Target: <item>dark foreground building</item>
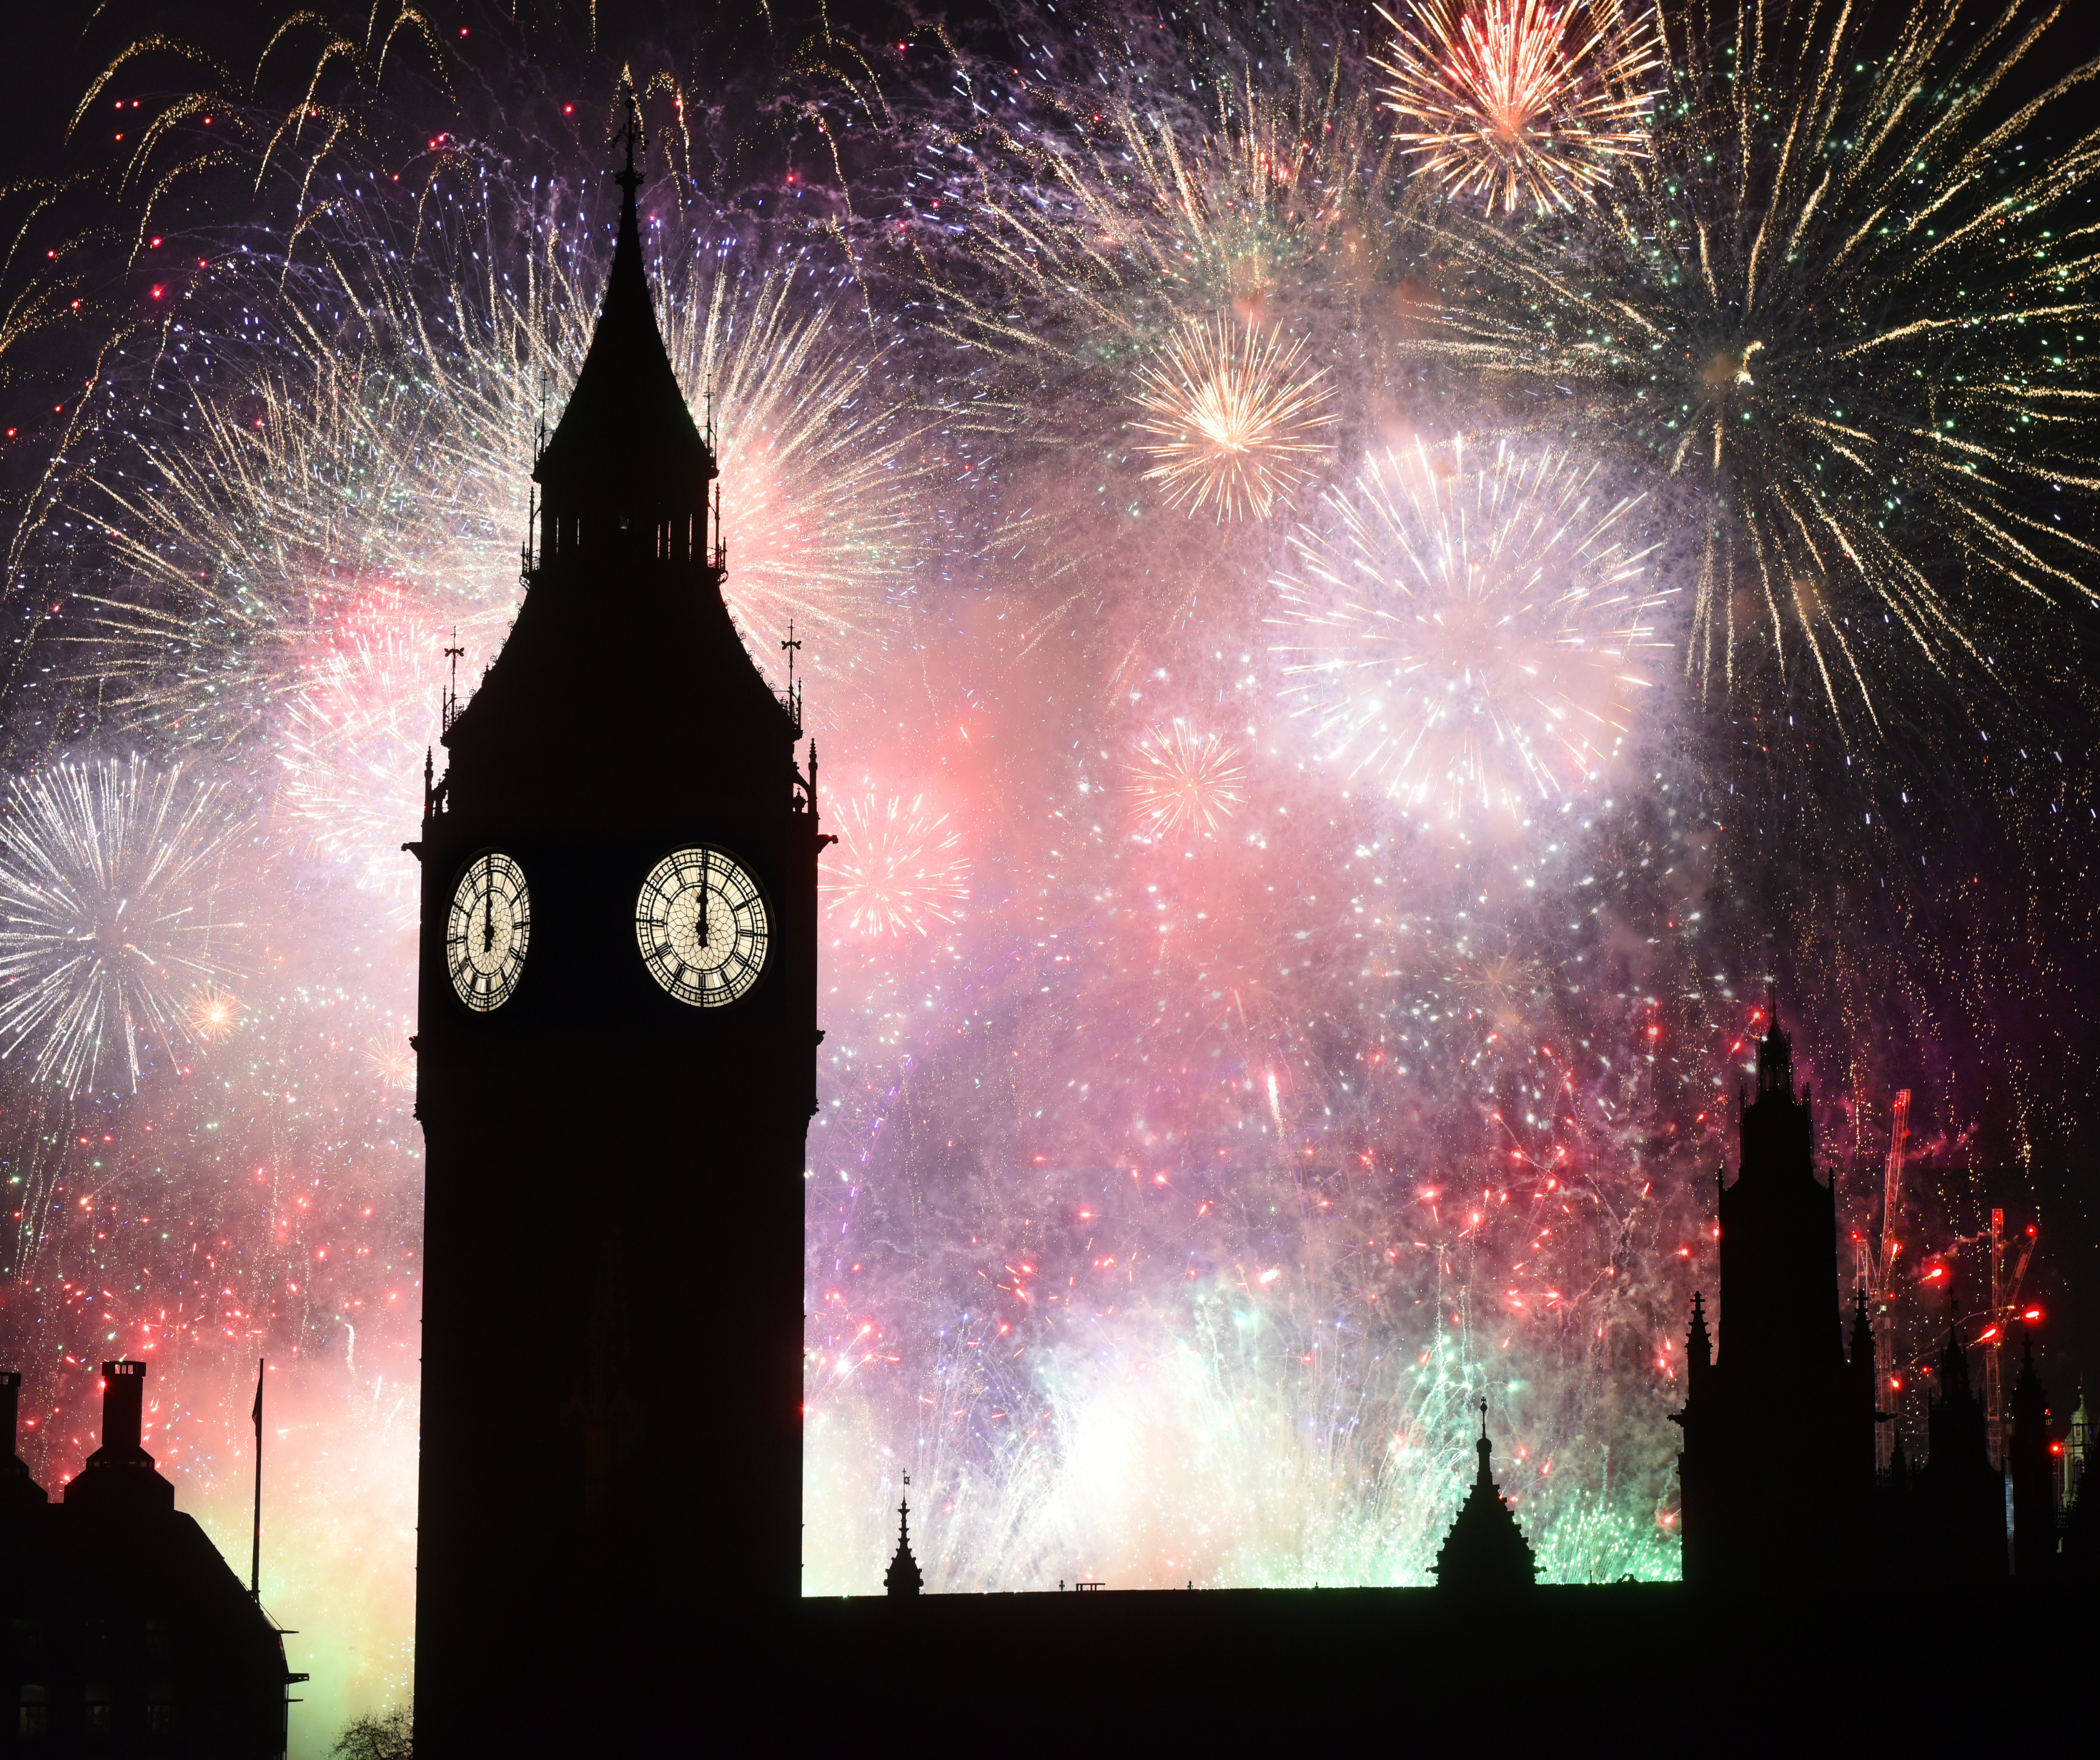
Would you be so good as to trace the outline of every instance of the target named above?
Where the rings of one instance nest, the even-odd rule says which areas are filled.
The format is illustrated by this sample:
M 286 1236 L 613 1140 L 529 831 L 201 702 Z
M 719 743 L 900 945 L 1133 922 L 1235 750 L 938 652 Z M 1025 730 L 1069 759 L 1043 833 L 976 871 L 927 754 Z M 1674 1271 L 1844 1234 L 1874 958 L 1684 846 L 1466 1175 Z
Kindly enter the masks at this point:
M 1838 1234 L 1833 1186 L 1814 1168 L 1811 1095 L 1794 1090 L 1790 1041 L 1775 1017 L 1758 1047 L 1756 1095 L 1739 1098 L 1740 1162 L 1735 1183 L 1718 1178 L 1719 1339 L 1710 1336 L 1702 1296 L 1695 1295 L 1689 1335 L 1679 1467 L 1684 1582 L 1744 1598 L 1793 1597 L 1857 1583 L 1917 1578 L 1976 1587 L 2005 1579 L 2008 1558 L 2007 1481 L 1988 1457 L 1986 1413 L 1970 1384 L 1965 1353 L 1951 1330 L 1930 1407 L 1927 1459 L 1912 1472 L 1897 1450 L 1891 1473 L 1877 1474 L 1875 1440 L 1878 1404 L 1871 1330 L 1863 1295 L 1855 1294 L 1847 1339 L 1838 1293 Z M 2026 1575 L 2031 1586 L 2051 1567 L 2058 1539 L 2045 1451 L 2030 1471 Z M 2040 1441 L 2046 1403 L 2029 1366 L 2024 1435 L 2031 1451 Z
M 297 1678 L 287 1672 L 281 1636 L 192 1518 L 174 1509 L 174 1489 L 141 1445 L 144 1363 L 105 1362 L 102 1443 L 57 1503 L 51 1503 L 14 1452 L 20 1374 L 0 1375 L 0 1754 L 197 1757 L 197 1760 L 272 1760 L 286 1751 L 286 1687 Z
M 816 1082 L 817 764 L 798 765 L 799 704 L 769 688 L 729 614 L 712 454 L 673 373 L 651 304 L 630 154 L 611 270 L 590 350 L 535 469 L 539 506 L 519 616 L 472 700 L 447 719 L 445 775 L 426 790 L 422 824 L 417 1108 L 427 1146 L 415 1706 L 418 1757 L 687 1752 L 720 1679 L 748 1688 L 753 1676 L 727 1648 L 801 1595 L 803 1176 Z M 521 1311 L 532 1317 L 529 1367 L 509 1340 Z M 699 1313 L 716 1317 L 702 1356 L 686 1347 Z

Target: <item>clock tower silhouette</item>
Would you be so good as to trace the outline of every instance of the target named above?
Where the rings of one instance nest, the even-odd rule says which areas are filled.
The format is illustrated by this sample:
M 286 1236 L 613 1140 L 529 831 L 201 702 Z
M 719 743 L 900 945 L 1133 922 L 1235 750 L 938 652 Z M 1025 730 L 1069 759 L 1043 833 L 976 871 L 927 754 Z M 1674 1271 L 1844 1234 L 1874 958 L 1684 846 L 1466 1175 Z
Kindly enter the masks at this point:
M 800 1595 L 803 1195 L 806 1133 L 815 1098 L 818 817 L 816 751 L 799 768 L 800 700 L 775 695 L 752 661 L 726 606 L 716 461 L 676 381 L 656 323 L 641 251 L 631 94 L 622 210 L 602 313 L 570 398 L 533 471 L 540 495 L 521 612 L 470 702 L 447 701 L 443 780 L 426 778 L 422 829 L 417 1107 L 427 1148 L 415 1709 L 419 1755 L 668 1751 L 690 1745 L 725 1648 L 724 1599 L 752 1616 Z

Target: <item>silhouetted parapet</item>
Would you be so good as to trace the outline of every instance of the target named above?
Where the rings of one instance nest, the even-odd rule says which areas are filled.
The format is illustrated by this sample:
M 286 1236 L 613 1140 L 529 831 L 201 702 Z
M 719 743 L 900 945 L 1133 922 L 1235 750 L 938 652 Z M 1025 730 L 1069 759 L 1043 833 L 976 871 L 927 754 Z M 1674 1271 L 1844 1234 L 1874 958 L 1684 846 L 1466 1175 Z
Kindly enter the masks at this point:
M 923 1577 L 910 1548 L 908 1529 L 908 1496 L 900 1498 L 900 1526 L 898 1543 L 885 1579 L 886 1593 L 891 1596 L 917 1596 L 922 1592 Z M 908 1474 L 905 1476 L 905 1485 L 908 1487 Z
M 1486 1401 L 1481 1401 L 1482 1433 L 1476 1445 L 1479 1462 L 1476 1477 L 1440 1549 L 1434 1569 L 1439 1590 L 1471 1596 L 1493 1597 L 1527 1591 L 1536 1584 L 1535 1555 L 1491 1476 L 1491 1445 L 1486 1435 Z
M 28 1467 L 17 1453 L 19 1396 L 22 1377 L 19 1371 L 0 1371 L 0 1449 L 5 1451 L 0 1454 L 0 1513 L 19 1508 L 42 1508 L 48 1501 L 46 1492 L 34 1482 Z

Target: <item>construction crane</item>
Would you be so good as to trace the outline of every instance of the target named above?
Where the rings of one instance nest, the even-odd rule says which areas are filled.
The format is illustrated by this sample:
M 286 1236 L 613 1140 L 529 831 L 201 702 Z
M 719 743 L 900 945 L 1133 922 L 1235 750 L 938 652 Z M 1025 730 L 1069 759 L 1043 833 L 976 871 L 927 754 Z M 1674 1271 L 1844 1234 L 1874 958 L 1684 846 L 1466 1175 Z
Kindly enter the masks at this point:
M 1985 1325 L 1975 1344 L 1985 1350 L 1985 1388 L 1988 1452 L 1993 1467 L 2003 1471 L 2005 1409 L 2002 1384 L 2002 1352 L 2010 1322 L 2016 1318 L 2039 1320 L 2039 1309 L 2019 1311 L 2019 1291 L 2038 1241 L 2038 1228 L 2032 1224 L 2027 1227 L 2017 1263 L 2008 1278 L 2005 1274 L 2005 1212 L 1995 1208 L 1991 1211 L 1988 1245 L 1990 1256 L 1991 1306 L 1984 1318 Z
M 1989 1305 L 1965 1317 L 1972 1322 L 1980 1322 L 1979 1330 L 1966 1341 L 1967 1349 L 1984 1353 L 1983 1398 L 1987 1419 L 1987 1448 L 1993 1467 L 2003 1471 L 2005 1410 L 2001 1356 L 2011 1322 L 2018 1319 L 2032 1324 L 2043 1318 L 2038 1305 L 2022 1306 L 2021 1291 L 2038 1243 L 2038 1225 L 2029 1224 L 2018 1243 L 2018 1257 L 2008 1269 L 2004 1209 L 1996 1207 L 1990 1211 L 1988 1229 L 1975 1235 L 1956 1237 L 1936 1257 L 1943 1261 L 1965 1246 L 1981 1245 L 1988 1252 Z M 1927 1282 L 1944 1275 L 1943 1264 L 1927 1271 Z

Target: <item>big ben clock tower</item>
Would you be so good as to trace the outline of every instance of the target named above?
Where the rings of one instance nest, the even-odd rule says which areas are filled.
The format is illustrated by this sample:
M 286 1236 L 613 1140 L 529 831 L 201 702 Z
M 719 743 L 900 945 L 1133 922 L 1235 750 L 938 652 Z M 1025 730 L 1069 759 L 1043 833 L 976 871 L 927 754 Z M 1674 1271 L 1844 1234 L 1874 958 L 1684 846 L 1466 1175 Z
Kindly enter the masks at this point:
M 497 1753 L 679 1753 L 698 1745 L 726 1645 L 800 1592 L 802 1221 L 805 1134 L 815 1102 L 818 818 L 815 752 L 798 768 L 799 706 L 774 694 L 745 649 L 721 597 L 725 558 L 708 502 L 717 465 L 673 376 L 656 323 L 640 249 L 631 129 L 620 231 L 596 332 L 563 414 L 535 467 L 540 508 L 523 605 L 497 659 L 443 736 L 449 763 L 426 797 L 422 829 L 417 1107 L 427 1150 L 417 1622 L 417 1749 L 425 1760 Z

